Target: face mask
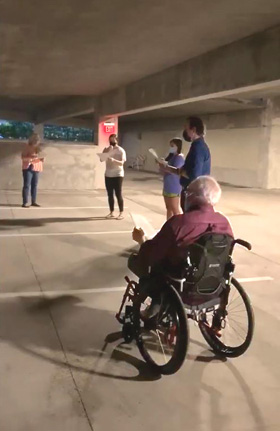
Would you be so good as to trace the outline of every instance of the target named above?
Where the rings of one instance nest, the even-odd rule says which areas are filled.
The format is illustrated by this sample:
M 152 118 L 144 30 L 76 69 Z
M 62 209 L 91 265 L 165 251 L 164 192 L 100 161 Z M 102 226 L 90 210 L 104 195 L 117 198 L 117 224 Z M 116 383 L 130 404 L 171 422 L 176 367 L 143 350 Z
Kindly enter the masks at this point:
M 170 147 L 169 152 L 170 154 L 174 154 L 178 152 L 177 151 L 176 147 Z
M 187 131 L 185 130 L 184 130 L 182 135 L 183 135 L 184 140 L 188 142 L 191 142 L 192 140 Z

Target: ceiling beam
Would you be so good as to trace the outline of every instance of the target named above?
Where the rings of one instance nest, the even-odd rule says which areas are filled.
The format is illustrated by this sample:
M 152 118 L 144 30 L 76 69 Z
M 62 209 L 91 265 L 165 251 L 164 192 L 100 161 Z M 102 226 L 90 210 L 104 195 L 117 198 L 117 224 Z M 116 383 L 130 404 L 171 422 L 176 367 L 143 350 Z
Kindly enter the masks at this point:
M 119 115 L 130 115 L 146 111 L 170 107 L 182 104 L 223 97 L 230 97 L 238 94 L 239 99 L 241 93 L 249 91 L 257 91 L 269 88 L 276 85 L 280 85 L 280 59 L 279 52 L 280 26 L 278 26 L 211 51 L 170 68 L 104 94 L 100 96 L 98 102 L 100 107 L 99 112 L 102 116 Z
M 51 122 L 53 121 L 85 114 L 93 113 L 95 109 L 96 98 L 91 96 L 80 96 L 74 97 L 74 96 L 63 100 L 62 102 L 54 103 L 42 109 L 34 115 L 34 119 L 36 124 Z

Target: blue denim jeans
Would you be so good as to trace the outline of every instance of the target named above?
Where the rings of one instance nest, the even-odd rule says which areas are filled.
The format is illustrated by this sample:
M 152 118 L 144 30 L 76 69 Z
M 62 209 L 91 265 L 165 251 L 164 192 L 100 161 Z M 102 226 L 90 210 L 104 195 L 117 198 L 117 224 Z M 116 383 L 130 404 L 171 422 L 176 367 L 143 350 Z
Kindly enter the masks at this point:
M 23 204 L 27 204 L 28 202 L 28 198 L 30 189 L 31 187 L 31 201 L 32 203 L 36 203 L 37 192 L 37 188 L 39 176 L 39 172 L 35 171 L 34 171 L 30 168 L 23 170 L 23 188 L 22 190 Z

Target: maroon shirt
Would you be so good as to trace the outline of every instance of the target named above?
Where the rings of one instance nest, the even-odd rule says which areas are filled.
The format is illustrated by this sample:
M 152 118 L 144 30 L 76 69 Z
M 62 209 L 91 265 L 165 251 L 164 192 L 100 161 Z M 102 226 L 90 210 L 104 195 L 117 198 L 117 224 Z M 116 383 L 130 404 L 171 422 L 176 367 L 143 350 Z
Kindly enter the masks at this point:
M 139 252 L 139 258 L 149 266 L 153 266 L 162 261 L 166 261 L 172 265 L 178 264 L 183 249 L 188 245 L 195 242 L 200 236 L 207 232 L 212 233 L 226 234 L 233 237 L 232 228 L 227 218 L 219 212 L 215 212 L 214 208 L 209 205 L 204 205 L 190 210 L 184 214 L 174 216 L 165 223 L 160 231 L 154 238 L 143 243 Z

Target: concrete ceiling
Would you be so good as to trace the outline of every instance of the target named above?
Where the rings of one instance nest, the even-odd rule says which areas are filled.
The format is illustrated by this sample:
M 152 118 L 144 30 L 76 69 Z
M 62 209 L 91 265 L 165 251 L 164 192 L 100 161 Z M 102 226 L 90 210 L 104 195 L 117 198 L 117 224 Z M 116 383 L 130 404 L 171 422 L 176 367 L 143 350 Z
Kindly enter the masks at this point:
M 128 0 L 102 0 L 98 1 L 86 0 L 53 0 L 45 1 L 0 0 L 1 21 L 0 34 L 1 49 L 0 54 L 0 87 L 1 95 L 24 97 L 29 96 L 45 96 L 96 95 L 166 68 L 180 62 L 236 40 L 278 24 L 280 13 L 280 0 L 178 0 L 143 0 L 139 3 Z

